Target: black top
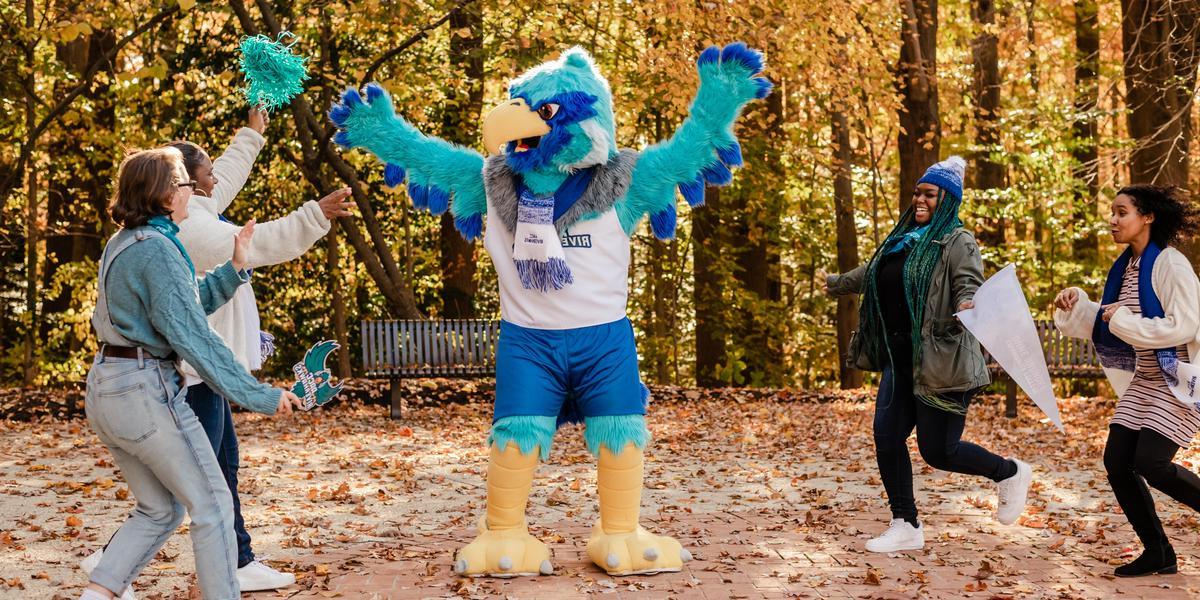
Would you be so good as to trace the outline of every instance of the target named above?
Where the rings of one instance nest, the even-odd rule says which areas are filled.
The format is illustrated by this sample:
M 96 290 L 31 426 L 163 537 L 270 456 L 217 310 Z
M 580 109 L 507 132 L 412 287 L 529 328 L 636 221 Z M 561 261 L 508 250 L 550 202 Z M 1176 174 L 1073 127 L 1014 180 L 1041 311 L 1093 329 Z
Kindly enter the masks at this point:
M 883 257 L 876 271 L 877 296 L 885 331 L 890 338 L 909 335 L 911 331 L 911 324 L 904 286 L 904 266 L 910 251 L 905 250 Z

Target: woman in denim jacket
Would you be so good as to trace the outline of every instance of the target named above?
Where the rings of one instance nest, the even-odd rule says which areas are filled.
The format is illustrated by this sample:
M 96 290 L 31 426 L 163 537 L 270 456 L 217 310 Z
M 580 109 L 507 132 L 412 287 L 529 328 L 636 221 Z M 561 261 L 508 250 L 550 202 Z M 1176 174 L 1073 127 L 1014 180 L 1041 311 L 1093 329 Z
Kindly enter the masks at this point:
M 253 234 L 253 221 L 237 234 L 233 259 L 208 273 L 199 284 L 190 260 L 175 235 L 186 214 L 192 186 L 177 149 L 165 148 L 133 153 L 122 163 L 111 211 L 114 220 L 123 227 L 107 244 L 99 266 L 97 306 L 92 320 L 101 346 L 88 376 L 85 406 L 90 427 L 111 452 L 137 502 L 135 509 L 113 537 L 83 592 L 82 599 L 106 599 L 125 591 L 178 526 L 186 509 L 192 520 L 190 527 L 200 589 L 205 599 L 227 600 L 239 597 L 231 495 L 203 429 L 184 400 L 186 389 L 175 363 L 181 358 L 195 367 L 203 379 L 228 398 L 249 409 L 266 414 L 286 414 L 301 403 L 292 393 L 257 382 L 209 327 L 205 316 L 227 301 L 248 276 L 243 270 L 245 250 Z

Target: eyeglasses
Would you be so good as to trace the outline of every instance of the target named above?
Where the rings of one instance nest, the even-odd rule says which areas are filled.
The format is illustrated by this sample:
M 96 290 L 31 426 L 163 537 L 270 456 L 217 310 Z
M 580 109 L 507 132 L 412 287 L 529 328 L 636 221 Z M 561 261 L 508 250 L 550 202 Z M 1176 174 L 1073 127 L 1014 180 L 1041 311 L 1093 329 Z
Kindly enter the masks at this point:
M 190 180 L 188 181 L 176 183 L 176 187 L 191 187 L 194 191 L 196 187 L 198 182 L 194 180 Z

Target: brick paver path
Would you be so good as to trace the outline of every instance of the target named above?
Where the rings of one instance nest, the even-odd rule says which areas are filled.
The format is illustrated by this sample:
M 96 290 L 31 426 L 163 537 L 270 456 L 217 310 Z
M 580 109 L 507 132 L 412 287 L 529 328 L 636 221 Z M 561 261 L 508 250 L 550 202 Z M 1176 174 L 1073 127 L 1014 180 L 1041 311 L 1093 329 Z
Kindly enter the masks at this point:
M 1035 466 L 1035 484 L 1026 516 L 1016 525 L 1004 527 L 992 520 L 994 487 L 978 478 L 948 474 L 926 467 L 913 447 L 918 502 L 927 531 L 927 547 L 919 552 L 888 556 L 866 553 L 861 544 L 886 526 L 887 512 L 873 457 L 870 394 L 784 393 L 766 398 L 738 391 L 657 390 L 649 421 L 656 442 L 649 449 L 642 523 L 652 530 L 678 537 L 697 557 L 681 573 L 611 579 L 585 559 L 584 544 L 596 516 L 594 464 L 576 427 L 559 431 L 549 464 L 538 469 L 528 513 L 533 532 L 552 546 L 556 575 L 512 580 L 463 580 L 450 573 L 453 552 L 471 539 L 483 504 L 490 394 L 484 389 L 465 392 L 476 402 L 418 407 L 402 423 L 386 419 L 382 407 L 342 403 L 285 421 L 237 414 L 242 450 L 242 499 L 255 549 L 278 567 L 298 573 L 298 585 L 282 591 L 251 594 L 251 598 L 648 598 L 1139 598 L 1200 597 L 1200 521 L 1195 513 L 1156 493 L 1159 509 L 1181 559 L 1180 574 L 1129 581 L 1111 578 L 1111 569 L 1140 549 L 1113 501 L 1099 458 L 1113 401 L 1082 398 L 1063 400 L 1066 435 L 1043 422 L 1035 408 L 1024 405 L 1018 420 L 1003 419 L 996 397 L 973 407 L 965 437 L 1005 455 L 1019 455 Z M 0 422 L 0 597 L 74 599 L 85 582 L 76 562 L 104 543 L 134 505 L 108 455 L 80 420 L 34 424 Z M 198 597 L 186 523 L 134 584 L 140 598 L 152 600 Z M 1178 457 L 1190 468 L 1200 454 L 1190 449 Z M 413 394 L 443 392 L 413 388 Z
M 671 521 L 669 528 L 650 522 L 657 530 L 667 529 L 689 539 L 696 558 L 683 572 L 645 577 L 609 577 L 587 560 L 585 550 L 587 527 L 570 520 L 551 524 L 553 531 L 566 539 L 551 544 L 558 572 L 553 577 L 459 580 L 449 572 L 454 550 L 466 539 L 453 533 L 425 535 L 402 546 L 365 546 L 361 550 L 330 555 L 321 560 L 353 559 L 353 564 L 318 589 L 297 594 L 292 598 L 370 598 L 485 597 L 508 598 L 694 598 L 698 599 L 851 598 L 1116 598 L 1200 598 L 1200 567 L 1195 559 L 1196 544 L 1175 544 L 1185 562 L 1179 575 L 1122 580 L 1107 574 L 1113 568 L 1076 551 L 1046 550 L 1058 540 L 1034 528 L 1014 532 L 978 515 L 928 519 L 926 527 L 943 532 L 920 552 L 881 556 L 860 550 L 867 531 L 877 531 L 884 514 L 875 513 L 824 522 L 820 510 L 810 517 L 806 511 L 782 508 L 755 511 L 722 511 L 688 514 Z M 980 546 L 963 553 L 961 538 L 974 535 Z M 269 598 L 277 594 L 259 594 L 254 597 Z

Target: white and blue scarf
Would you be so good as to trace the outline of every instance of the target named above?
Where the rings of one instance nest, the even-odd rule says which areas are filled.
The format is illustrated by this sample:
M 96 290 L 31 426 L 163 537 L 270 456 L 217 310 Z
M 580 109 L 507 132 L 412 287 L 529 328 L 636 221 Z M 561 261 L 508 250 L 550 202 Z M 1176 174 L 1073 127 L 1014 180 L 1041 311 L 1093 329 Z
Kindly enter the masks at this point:
M 1096 315 L 1092 339 L 1103 367 L 1133 372 L 1136 367 L 1136 350 L 1129 344 L 1112 333 L 1108 323 L 1102 319 L 1103 308 Z M 1142 253 L 1138 269 L 1138 298 L 1142 318 L 1160 318 L 1166 316 L 1163 307 L 1153 288 L 1152 276 L 1155 263 L 1163 248 L 1152 240 Z M 1108 274 L 1101 302 L 1102 307 L 1118 301 L 1124 275 L 1132 258 L 1132 249 L 1127 248 L 1114 263 Z M 1173 386 L 1178 384 L 1178 357 L 1175 347 L 1154 350 L 1159 366 L 1167 383 Z
M 575 281 L 567 263 L 560 238 L 555 224 L 556 220 L 578 201 L 592 180 L 594 169 L 589 168 L 572 173 L 553 194 L 539 196 L 532 192 L 519 180 L 517 187 L 517 220 L 515 229 L 513 257 L 523 288 L 544 291 L 563 289 Z

